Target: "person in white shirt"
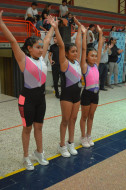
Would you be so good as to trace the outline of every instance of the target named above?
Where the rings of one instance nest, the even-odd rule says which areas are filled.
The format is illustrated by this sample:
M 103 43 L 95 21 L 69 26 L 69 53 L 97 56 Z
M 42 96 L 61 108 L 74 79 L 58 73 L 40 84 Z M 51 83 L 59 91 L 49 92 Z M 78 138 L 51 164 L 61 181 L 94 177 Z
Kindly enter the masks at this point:
M 87 34 L 87 45 L 88 49 L 90 46 L 91 48 L 95 40 L 95 38 L 93 33 L 95 29 L 95 25 L 94 24 L 90 24 L 89 27 Z
M 66 0 L 62 0 L 62 5 L 60 5 L 59 10 L 59 17 L 66 18 L 67 18 L 68 12 L 67 1 Z
M 37 15 L 38 15 L 37 4 L 38 3 L 34 2 L 30 5 L 32 6 L 28 8 L 26 12 L 25 19 L 26 20 L 30 20 L 28 21 L 34 22 L 36 14 Z

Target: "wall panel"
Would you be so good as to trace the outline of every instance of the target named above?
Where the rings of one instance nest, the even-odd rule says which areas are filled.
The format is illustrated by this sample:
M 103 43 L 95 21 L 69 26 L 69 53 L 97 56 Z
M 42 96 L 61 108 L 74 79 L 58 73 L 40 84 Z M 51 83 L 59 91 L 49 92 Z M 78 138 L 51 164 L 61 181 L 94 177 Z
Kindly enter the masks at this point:
M 118 10 L 118 0 L 104 0 L 106 1 L 98 0 L 74 0 L 74 5 L 77 6 L 89 8 L 101 10 L 113 12 L 116 12 L 117 14 Z M 61 4 L 62 0 L 43 0 L 46 2 L 53 2 Z M 40 1 L 42 0 L 38 0 Z

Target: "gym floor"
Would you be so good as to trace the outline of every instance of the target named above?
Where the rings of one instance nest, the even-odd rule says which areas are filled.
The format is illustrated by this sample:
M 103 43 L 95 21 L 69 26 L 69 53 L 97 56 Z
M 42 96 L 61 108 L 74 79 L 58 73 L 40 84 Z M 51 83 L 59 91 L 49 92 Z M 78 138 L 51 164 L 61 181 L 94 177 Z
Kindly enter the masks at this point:
M 48 188 L 54 190 L 62 189 L 65 190 L 70 189 L 99 190 L 126 190 L 126 167 L 125 163 L 126 157 L 126 89 L 126 83 L 122 83 L 120 87 L 114 87 L 114 89 L 108 89 L 108 91 L 100 91 L 99 98 L 99 104 L 95 114 L 92 133 L 92 138 L 95 143 L 94 147 L 88 149 L 84 148 L 80 145 L 80 128 L 79 124 L 81 113 L 81 109 L 79 110 L 75 132 L 75 146 L 78 151 L 78 155 L 67 158 L 61 157 L 57 150 L 59 142 L 59 129 L 61 118 L 60 101 L 55 96 L 52 88 L 47 88 L 46 93 L 46 98 L 47 106 L 43 130 L 43 145 L 46 157 L 51 163 L 47 166 L 42 166 L 37 163 L 34 163 L 35 167 L 35 171 L 26 171 L 22 164 L 23 153 L 21 140 L 22 124 L 18 109 L 17 102 L 18 102 L 17 98 L 11 97 L 6 95 L 0 94 L 0 167 L 0 190 L 40 190 Z M 36 147 L 33 132 L 32 132 L 30 141 L 29 154 L 30 154 L 34 151 Z M 66 142 L 67 140 L 67 135 L 66 136 Z

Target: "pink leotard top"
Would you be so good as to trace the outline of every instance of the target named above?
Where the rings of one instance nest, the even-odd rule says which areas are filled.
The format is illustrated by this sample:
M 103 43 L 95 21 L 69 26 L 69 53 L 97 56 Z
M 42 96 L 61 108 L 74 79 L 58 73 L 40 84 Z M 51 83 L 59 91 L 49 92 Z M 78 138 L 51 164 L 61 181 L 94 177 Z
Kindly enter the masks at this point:
M 81 80 L 81 70 L 80 65 L 75 59 L 75 63 L 74 64 L 69 61 L 67 71 L 65 73 L 66 83 L 66 87 L 67 87 L 71 86 L 75 84 Z
M 96 64 L 92 65 L 94 66 L 89 66 L 88 64 L 87 71 L 85 74 L 83 74 L 85 82 L 85 89 L 93 92 L 96 93 L 99 91 L 99 73 L 98 68 Z
M 23 74 L 24 72 L 24 87 L 29 88 L 29 89 L 39 87 L 43 85 L 46 81 L 47 69 L 46 63 L 45 63 L 43 58 L 42 56 L 37 60 L 34 59 L 30 57 L 26 56 L 25 63 L 25 68 Z

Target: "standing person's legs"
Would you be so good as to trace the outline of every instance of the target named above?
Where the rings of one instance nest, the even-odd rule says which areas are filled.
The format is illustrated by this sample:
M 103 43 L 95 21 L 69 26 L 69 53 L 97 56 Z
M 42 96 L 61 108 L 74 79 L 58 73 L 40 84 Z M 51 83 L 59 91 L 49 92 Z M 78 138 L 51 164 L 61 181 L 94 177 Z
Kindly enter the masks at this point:
M 34 135 L 37 147 L 37 151 L 40 153 L 44 152 L 43 151 L 42 142 L 42 126 L 44 126 L 40 123 L 38 123 L 34 122 Z
M 103 63 L 100 63 L 99 66 L 98 70 L 99 68 L 99 77 L 100 79 L 103 72 Z
M 72 110 L 69 123 L 68 125 L 69 135 L 69 140 L 67 140 L 71 143 L 75 142 L 74 141 L 74 138 L 75 124 L 77 117 L 77 116 L 79 109 L 80 105 L 80 101 L 78 102 L 73 104 Z
M 44 150 L 43 152 L 42 137 L 42 130 L 43 124 L 41 123 L 34 122 L 34 135 L 36 143 L 37 148 L 34 152 L 33 155 L 33 159 L 37 161 L 42 165 L 47 165 L 50 163 L 45 159 Z
M 94 114 L 96 110 L 97 106 L 97 104 L 93 104 L 93 102 L 90 106 L 90 108 L 87 121 L 87 135 L 90 136 L 91 136 L 92 127 L 93 123 Z
M 90 106 L 91 105 L 87 106 L 82 106 L 81 104 L 81 114 L 80 125 L 81 133 L 81 137 L 84 138 L 86 136 L 85 129 L 87 119 L 89 114 Z
M 60 84 L 60 91 L 58 87 L 58 93 L 59 92 L 61 92 L 61 75 L 60 66 L 57 66 L 57 75 L 58 79 L 56 80 L 58 80 L 57 84 L 59 87 L 59 82 Z
M 37 98 L 39 100 L 36 103 L 35 108 L 34 123 L 33 122 L 34 126 L 34 135 L 37 147 L 38 148 L 34 151 L 33 155 L 33 159 L 37 161 L 42 165 L 46 165 L 50 163 L 45 159 L 42 143 L 42 131 L 44 116 L 45 116 L 46 106 L 45 95 L 43 93 L 39 92 L 38 92 L 39 94 Z
M 52 68 L 53 81 L 54 85 L 55 94 L 58 99 L 59 97 L 59 92 L 58 88 L 59 74 L 59 68 L 58 67 L 54 65 Z
M 107 74 L 105 82 L 106 87 L 108 84 L 108 77 L 109 67 L 109 63 L 104 64 L 106 65 L 107 70 Z
M 111 77 L 113 73 L 114 67 L 114 62 L 109 62 L 109 70 L 108 83 L 110 84 L 108 84 L 111 88 Z
M 89 114 L 90 106 L 91 105 L 83 106 L 85 105 L 81 105 L 81 116 L 80 123 L 81 135 L 81 139 L 80 140 L 83 147 L 88 148 L 90 147 L 89 142 L 88 144 L 86 133 L 85 131 L 87 119 Z
M 90 146 L 93 146 L 94 144 L 93 140 L 92 142 L 91 134 L 93 122 L 94 116 L 95 110 L 96 112 L 97 104 L 91 103 L 88 117 L 87 124 L 87 140 Z
M 118 65 L 115 61 L 114 66 L 114 84 L 118 84 Z
M 125 82 L 126 68 L 126 63 L 124 61 L 123 68 L 123 78 L 122 82 Z
M 61 148 L 63 146 L 65 146 L 65 137 L 67 126 L 68 126 L 72 111 L 73 107 L 73 103 L 71 102 L 65 101 L 61 101 L 60 104 L 61 104 L 62 118 L 62 119 L 60 127 L 60 144 Z
M 23 127 L 22 136 L 22 141 L 24 154 L 23 163 L 24 165 L 27 170 L 34 170 L 34 167 L 29 157 L 28 150 L 29 149 L 30 135 L 31 134 L 32 126 L 28 126 L 30 127 Z
M 34 113 L 33 106 L 29 103 L 28 103 L 27 99 L 24 95 L 20 95 L 19 97 L 18 104 L 19 111 L 21 116 L 23 125 L 22 136 L 22 141 L 24 154 L 23 163 L 26 169 L 29 170 L 33 170 L 34 168 L 34 167 L 29 157 L 28 150 L 29 148 L 30 136 L 32 128 L 32 119 L 34 115 Z M 28 116 L 30 115 L 31 117 Z
M 31 129 L 32 131 L 32 126 L 28 126 L 30 127 L 23 127 L 22 134 L 22 140 L 24 155 L 24 157 L 28 157 L 28 151 L 30 139 Z
M 81 132 L 82 133 L 81 142 L 82 146 L 87 148 L 94 145 L 94 144 L 91 138 L 91 133 L 93 121 L 95 111 L 97 107 L 99 98 L 99 94 L 98 93 L 94 93 L 89 91 L 83 90 L 81 97 L 82 113 L 82 114 L 80 122 Z M 87 134 L 85 134 L 85 127 L 87 121 Z
M 59 78 L 58 77 L 58 82 L 60 82 L 60 92 L 61 90 L 61 71 L 59 66 L 58 70 L 58 74 Z
M 69 151 L 72 155 L 76 155 L 78 153 L 76 149 L 75 151 L 74 142 L 74 136 L 75 128 L 75 124 L 77 117 L 77 116 L 79 109 L 80 105 L 80 101 L 78 102 L 73 104 L 72 110 L 68 126 L 69 136 L 68 142 L 67 143 L 67 147 Z
M 100 89 L 104 89 L 106 79 L 107 75 L 107 65 L 105 63 L 101 63 L 104 64 L 102 66 L 103 70 L 102 68 L 102 73 L 100 83 Z
M 69 153 L 65 144 L 65 138 L 67 127 L 69 123 L 70 117 L 72 112 L 73 104 L 74 103 L 62 100 L 60 103 L 61 104 L 62 120 L 60 126 L 60 140 L 59 151 L 63 157 L 70 157 L 70 153 Z
M 106 87 L 108 84 L 107 82 L 108 78 L 108 69 L 109 71 L 108 67 L 109 67 L 108 63 L 105 63 L 106 71 L 106 72 L 105 85 Z
M 100 85 L 100 89 L 103 89 L 103 80 L 102 79 L 104 67 L 104 63 L 100 63 L 99 66 L 99 75 Z

